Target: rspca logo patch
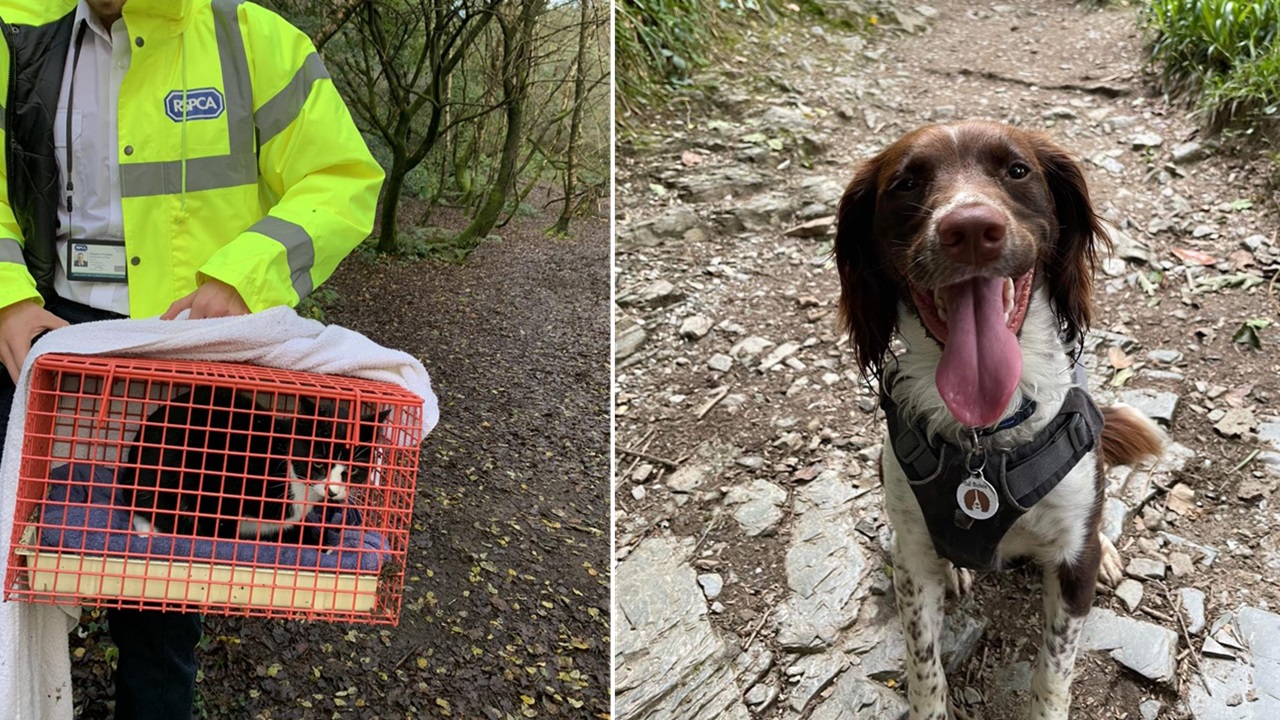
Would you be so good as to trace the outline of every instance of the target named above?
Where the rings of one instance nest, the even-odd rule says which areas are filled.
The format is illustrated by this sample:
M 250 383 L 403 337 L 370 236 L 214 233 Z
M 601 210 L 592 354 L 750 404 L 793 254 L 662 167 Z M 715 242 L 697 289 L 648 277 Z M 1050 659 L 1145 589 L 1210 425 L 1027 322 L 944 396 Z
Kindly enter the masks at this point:
M 166 115 L 175 122 L 182 122 L 185 109 L 186 120 L 196 120 L 213 119 L 221 116 L 225 108 L 224 98 L 221 92 L 213 88 L 188 89 L 186 93 L 185 104 L 182 90 L 174 90 L 167 94 L 164 102 Z

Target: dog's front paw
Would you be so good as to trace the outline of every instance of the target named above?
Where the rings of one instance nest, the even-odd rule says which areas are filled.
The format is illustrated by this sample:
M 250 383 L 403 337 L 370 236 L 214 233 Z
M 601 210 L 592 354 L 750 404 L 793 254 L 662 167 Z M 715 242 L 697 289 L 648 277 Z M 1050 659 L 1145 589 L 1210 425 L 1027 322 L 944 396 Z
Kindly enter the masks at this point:
M 973 583 L 973 574 L 969 569 L 961 568 L 957 568 L 952 565 L 948 565 L 947 580 L 948 590 L 951 595 L 958 598 L 968 594 L 971 591 Z
M 1110 540 L 1103 534 L 1099 532 L 1099 538 L 1101 549 L 1101 558 L 1098 576 L 1100 582 L 1110 588 L 1114 588 L 1124 579 L 1123 561 L 1118 551 Z

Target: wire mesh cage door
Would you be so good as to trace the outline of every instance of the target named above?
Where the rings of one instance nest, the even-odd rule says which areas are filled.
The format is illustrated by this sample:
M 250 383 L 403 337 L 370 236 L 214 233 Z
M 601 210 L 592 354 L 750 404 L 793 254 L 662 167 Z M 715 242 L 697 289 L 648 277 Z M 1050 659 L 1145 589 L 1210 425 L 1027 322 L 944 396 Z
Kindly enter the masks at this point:
M 375 623 L 398 622 L 422 428 L 422 399 L 398 386 L 359 379 L 224 363 L 50 355 L 38 357 L 32 369 L 5 597 L 30 602 Z

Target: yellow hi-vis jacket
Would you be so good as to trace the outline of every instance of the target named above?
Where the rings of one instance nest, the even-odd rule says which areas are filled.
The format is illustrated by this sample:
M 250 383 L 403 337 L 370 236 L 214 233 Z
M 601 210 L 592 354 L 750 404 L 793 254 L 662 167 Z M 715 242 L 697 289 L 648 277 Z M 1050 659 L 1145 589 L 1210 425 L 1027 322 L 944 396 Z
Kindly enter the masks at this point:
M 309 39 L 277 15 L 244 0 L 129 0 L 122 11 L 130 39 L 131 62 L 121 87 L 118 111 L 118 148 L 131 316 L 152 317 L 211 277 L 234 286 L 253 312 L 281 304 L 293 306 L 331 275 L 340 261 L 370 233 L 382 175 Z M 0 0 L 0 103 L 3 107 L 4 193 L 0 193 L 0 306 L 50 295 L 55 258 L 54 215 L 62 190 L 55 170 L 48 178 L 58 88 L 64 67 L 76 0 Z

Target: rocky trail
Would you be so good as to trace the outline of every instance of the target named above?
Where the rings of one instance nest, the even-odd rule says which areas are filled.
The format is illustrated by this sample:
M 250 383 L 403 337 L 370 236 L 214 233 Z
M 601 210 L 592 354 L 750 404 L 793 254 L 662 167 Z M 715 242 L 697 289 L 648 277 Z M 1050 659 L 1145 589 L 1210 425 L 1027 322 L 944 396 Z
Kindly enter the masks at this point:
M 890 535 L 877 477 L 883 418 L 835 323 L 836 274 L 830 259 L 834 208 L 857 163 L 918 124 L 981 116 L 1045 131 L 1083 159 L 1095 205 L 1113 228 L 1118 247 L 1099 272 L 1098 317 L 1083 356 L 1095 398 L 1139 405 L 1168 429 L 1170 450 L 1155 466 L 1112 469 L 1104 525 L 1126 561 L 1126 581 L 1097 595 L 1078 662 L 1072 717 L 1221 720 L 1280 718 L 1280 513 L 1272 499 L 1280 479 L 1280 396 L 1274 280 L 1279 270 L 1274 162 L 1244 141 L 1202 137 L 1186 108 L 1163 101 L 1148 74 L 1136 9 L 1047 0 L 1005 5 L 940 0 L 880 17 L 872 33 L 857 35 L 794 17 L 747 34 L 663 111 L 631 119 L 619 135 L 616 342 L 616 478 L 615 713 L 621 719 L 867 720 L 902 716 L 903 644 L 888 573 Z M 954 700 L 977 719 L 1023 718 L 1040 628 L 1039 573 L 1021 567 L 978 578 L 971 593 L 950 602 L 944 653 Z

